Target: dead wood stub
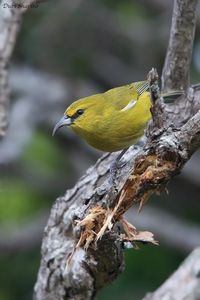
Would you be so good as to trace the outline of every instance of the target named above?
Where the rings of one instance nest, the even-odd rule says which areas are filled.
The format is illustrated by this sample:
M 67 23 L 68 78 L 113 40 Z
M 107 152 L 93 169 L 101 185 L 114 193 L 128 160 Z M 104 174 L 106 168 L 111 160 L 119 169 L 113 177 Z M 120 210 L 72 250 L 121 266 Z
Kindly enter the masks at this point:
M 87 249 L 90 246 L 95 247 L 98 240 L 102 238 L 105 233 L 111 231 L 115 222 L 121 222 L 123 228 L 125 233 L 123 236 L 124 240 L 138 241 L 145 242 L 150 240 L 146 238 L 131 225 L 124 220 L 123 215 L 128 209 L 137 203 L 140 203 L 139 211 L 153 193 L 160 193 L 169 180 L 177 170 L 177 166 L 175 162 L 161 159 L 156 155 L 150 155 L 141 155 L 135 163 L 134 171 L 129 177 L 117 198 L 115 208 L 103 208 L 100 204 L 90 209 L 86 217 L 82 220 L 77 222 L 80 227 L 81 225 L 81 235 L 76 247 L 82 246 Z M 149 242 L 156 243 L 151 234 L 152 238 L 153 239 Z

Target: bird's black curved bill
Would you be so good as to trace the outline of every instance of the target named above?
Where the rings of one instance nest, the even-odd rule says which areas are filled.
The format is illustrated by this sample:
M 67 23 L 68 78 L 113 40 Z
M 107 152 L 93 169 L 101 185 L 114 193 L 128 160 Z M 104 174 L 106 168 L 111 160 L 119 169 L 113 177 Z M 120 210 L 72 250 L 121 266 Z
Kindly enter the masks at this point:
M 72 123 L 72 121 L 70 117 L 64 116 L 56 123 L 56 124 L 53 130 L 52 135 L 53 136 L 54 136 L 58 129 L 64 126 L 70 126 Z

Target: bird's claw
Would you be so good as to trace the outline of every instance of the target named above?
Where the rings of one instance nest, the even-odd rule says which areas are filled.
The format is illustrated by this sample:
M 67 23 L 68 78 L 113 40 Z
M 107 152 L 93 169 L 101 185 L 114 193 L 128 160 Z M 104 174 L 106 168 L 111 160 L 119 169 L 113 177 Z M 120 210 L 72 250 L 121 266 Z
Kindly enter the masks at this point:
M 110 168 L 110 172 L 108 180 L 105 180 L 100 186 L 96 188 L 96 197 L 97 201 L 102 200 L 105 195 L 106 195 L 105 200 L 104 198 L 103 203 L 106 207 L 111 206 L 112 206 L 113 201 L 116 197 L 118 192 L 117 183 L 116 181 L 117 171 L 125 165 L 127 163 L 123 160 L 117 161 L 116 160 L 111 164 Z M 108 202 L 109 200 L 109 204 Z
M 126 163 L 126 161 L 121 159 L 122 160 L 115 160 L 115 161 L 111 163 L 110 170 L 109 182 L 111 185 L 115 185 L 116 184 L 115 181 L 117 174 L 118 170 L 124 167 Z

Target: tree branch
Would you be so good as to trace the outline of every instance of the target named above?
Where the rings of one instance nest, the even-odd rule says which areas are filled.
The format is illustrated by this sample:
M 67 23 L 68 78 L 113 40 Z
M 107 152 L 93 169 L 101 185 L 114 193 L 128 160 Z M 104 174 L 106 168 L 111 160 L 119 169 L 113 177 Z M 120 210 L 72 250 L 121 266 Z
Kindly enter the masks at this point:
M 164 91 L 173 90 L 181 90 L 185 91 L 189 85 L 189 73 L 193 44 L 196 22 L 197 0 L 175 0 L 174 5 L 172 21 L 169 43 L 166 57 L 163 70 L 162 79 L 162 88 Z

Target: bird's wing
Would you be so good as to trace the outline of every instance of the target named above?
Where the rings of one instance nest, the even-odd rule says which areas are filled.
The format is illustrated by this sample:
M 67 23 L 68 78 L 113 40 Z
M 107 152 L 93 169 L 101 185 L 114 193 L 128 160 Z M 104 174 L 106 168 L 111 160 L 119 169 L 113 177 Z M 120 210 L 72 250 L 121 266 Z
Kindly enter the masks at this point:
M 149 85 L 148 81 L 139 81 L 141 82 L 136 82 L 132 84 L 134 92 L 135 92 L 134 97 L 131 97 L 131 98 L 128 102 L 121 110 L 123 113 L 123 111 L 127 111 L 131 109 L 133 107 L 134 107 L 137 102 L 138 99 L 140 95 L 142 95 L 145 91 L 149 90 Z
M 161 95 L 164 99 L 164 103 L 169 104 L 174 103 L 175 100 L 181 96 L 185 95 L 184 94 L 184 91 L 176 90 L 178 91 L 170 91 L 165 93 L 161 93 Z
M 130 101 L 129 101 L 127 105 L 120 110 L 122 111 L 126 111 L 130 109 L 135 106 L 135 105 L 137 102 L 137 100 L 133 99 Z
M 149 89 L 149 85 L 147 81 L 138 81 L 140 82 L 135 82 L 127 85 L 111 89 L 103 94 L 104 96 L 104 100 L 108 103 L 112 104 L 116 110 L 124 111 L 128 110 L 133 107 L 136 103 L 140 95 Z

